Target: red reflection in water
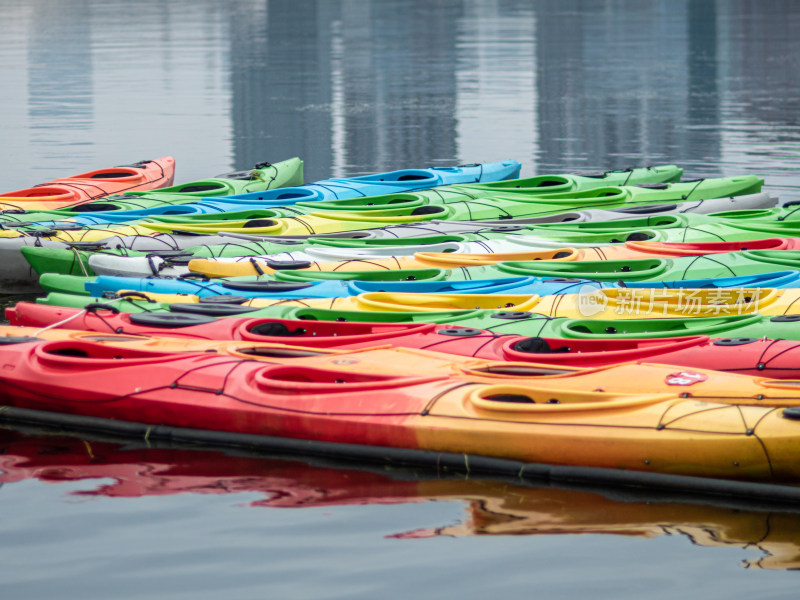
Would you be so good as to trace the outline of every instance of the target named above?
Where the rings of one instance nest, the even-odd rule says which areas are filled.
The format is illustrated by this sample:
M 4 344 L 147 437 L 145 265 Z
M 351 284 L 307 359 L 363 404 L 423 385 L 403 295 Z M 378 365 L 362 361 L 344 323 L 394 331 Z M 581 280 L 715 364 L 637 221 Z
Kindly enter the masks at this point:
M 800 568 L 800 513 L 734 509 L 706 504 L 659 501 L 619 501 L 597 493 L 545 487 L 537 488 L 498 481 L 459 479 L 402 479 L 387 472 L 314 465 L 298 460 L 235 456 L 212 451 L 154 448 L 129 448 L 114 443 L 84 440 L 65 436 L 33 436 L 10 430 L 0 430 L 0 482 L 7 483 L 30 479 L 51 482 L 110 479 L 91 490 L 70 492 L 82 496 L 133 497 L 187 493 L 212 494 L 255 492 L 265 496 L 249 505 L 288 508 L 446 501 L 459 501 L 466 506 L 466 517 L 459 523 L 393 534 L 395 538 L 409 539 L 442 536 L 591 534 L 606 534 L 645 537 L 682 534 L 698 545 L 758 549 L 764 556 L 744 563 L 746 567 L 772 569 Z

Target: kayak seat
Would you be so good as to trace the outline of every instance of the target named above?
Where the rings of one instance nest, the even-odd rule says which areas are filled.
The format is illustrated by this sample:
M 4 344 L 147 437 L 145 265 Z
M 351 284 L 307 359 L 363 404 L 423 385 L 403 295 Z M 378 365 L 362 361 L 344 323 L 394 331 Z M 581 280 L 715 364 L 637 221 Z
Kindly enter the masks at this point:
M 74 212 L 100 212 L 115 211 L 119 210 L 119 206 L 111 203 L 97 202 L 92 202 L 94 203 L 81 204 L 71 207 L 70 210 Z
M 441 206 L 434 206 L 429 205 L 418 207 L 412 210 L 410 214 L 413 216 L 431 214 L 435 214 L 445 212 L 445 207 Z
M 497 402 L 518 403 L 536 403 L 533 399 L 528 396 L 523 395 L 519 394 L 497 394 L 485 397 L 485 399 Z
M 56 348 L 49 351 L 50 354 L 54 354 L 62 356 L 71 356 L 87 358 L 90 356 L 87 351 L 77 348 L 73 348 L 68 347 L 64 348 Z
M 198 298 L 198 304 L 230 304 L 237 305 L 244 304 L 248 299 L 247 297 L 238 295 L 218 294 L 219 295 L 203 296 Z
M 262 336 L 278 336 L 285 337 L 302 335 L 306 333 L 306 330 L 302 328 L 298 328 L 294 330 L 290 330 L 288 326 L 283 323 L 275 322 L 270 323 L 261 323 L 256 325 L 249 329 L 249 333 Z
M 614 238 L 610 240 L 610 243 L 623 243 L 629 241 L 646 241 L 651 239 L 653 237 L 651 235 L 643 232 L 635 232 L 630 234 L 624 239 Z
M 669 184 L 665 183 L 643 183 L 639 184 L 635 184 L 635 187 L 643 188 L 648 189 L 656 189 L 658 190 L 669 189 Z
M 265 261 L 268 267 L 273 270 L 289 270 L 306 269 L 310 267 L 311 263 L 308 261 L 284 261 L 269 259 Z M 251 263 L 257 264 L 255 260 L 251 258 Z
M 274 281 L 223 281 L 221 284 L 224 288 L 233 290 L 272 293 L 295 291 L 315 286 L 311 283 Z
M 246 222 L 242 225 L 242 229 L 243 228 L 271 227 L 277 225 L 276 221 L 269 219 L 253 219 Z
M 88 179 L 118 179 L 122 177 L 131 177 L 132 174 L 129 172 L 121 171 L 105 171 L 92 174 Z
M 675 204 L 658 204 L 656 205 L 648 205 L 636 206 L 619 209 L 618 212 L 629 214 L 642 214 L 659 213 L 677 209 L 679 207 Z
M 191 193 L 206 192 L 216 190 L 222 187 L 220 184 L 210 183 L 205 184 L 189 185 L 183 187 L 176 191 L 180 193 Z
M 170 328 L 178 328 L 211 323 L 217 319 L 209 316 L 190 314 L 150 313 L 130 313 L 129 318 L 132 324 L 151 327 Z
M 530 337 L 517 342 L 512 346 L 513 350 L 528 353 L 542 354 L 557 353 L 566 353 L 570 352 L 570 348 L 567 346 L 562 346 L 554 348 L 545 340 L 540 337 Z
M 212 304 L 190 303 L 182 304 L 178 303 L 169 305 L 169 311 L 180 313 L 185 313 L 216 317 L 237 315 L 249 312 L 260 310 L 256 307 L 250 307 L 233 304 Z

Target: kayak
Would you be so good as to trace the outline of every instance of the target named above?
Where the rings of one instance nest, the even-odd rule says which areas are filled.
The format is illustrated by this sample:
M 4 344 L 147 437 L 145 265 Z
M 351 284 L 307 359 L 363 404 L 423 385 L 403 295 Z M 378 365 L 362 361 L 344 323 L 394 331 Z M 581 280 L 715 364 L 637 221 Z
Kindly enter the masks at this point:
M 363 445 L 381 453 L 381 447 L 415 449 L 541 463 L 607 468 L 701 476 L 780 481 L 796 479 L 800 474 L 797 458 L 800 447 L 794 408 L 796 390 L 782 382 L 694 370 L 667 374 L 669 390 L 656 394 L 570 390 L 568 378 L 551 369 L 492 366 L 459 372 L 452 366 L 434 374 L 425 366 L 419 375 L 373 372 L 371 368 L 385 352 L 362 364 L 361 358 L 299 357 L 287 364 L 274 364 L 213 353 L 168 354 L 105 346 L 84 341 L 6 341 L 0 351 L 2 363 L 16 365 L 0 377 L 0 389 L 10 406 L 60 414 L 229 433 Z M 641 372 L 643 365 L 622 365 L 622 370 Z M 665 368 L 652 367 L 660 377 Z M 683 381 L 695 378 L 692 388 Z
M 800 371 L 800 344 L 796 341 L 747 338 L 711 338 L 701 335 L 678 338 L 653 339 L 611 339 L 593 340 L 531 337 L 509 334 L 494 334 L 490 331 L 432 324 L 391 324 L 230 317 L 168 331 L 140 332 L 135 335 L 105 333 L 99 338 L 94 331 L 71 329 L 41 329 L 37 327 L 0 326 L 0 337 L 36 337 L 49 340 L 58 339 L 97 341 L 103 344 L 171 352 L 202 352 L 211 350 L 229 353 L 241 347 L 229 344 L 235 341 L 273 346 L 273 354 L 255 355 L 254 359 L 264 356 L 273 361 L 286 346 L 299 348 L 293 356 L 311 355 L 311 350 L 338 351 L 372 349 L 377 347 L 412 348 L 487 360 L 547 364 L 562 368 L 595 368 L 632 362 L 643 362 L 780 379 L 796 379 Z M 642 389 L 654 391 L 655 385 L 637 380 Z M 619 386 L 623 380 L 613 380 L 611 386 Z
M 44 210 L 77 205 L 112 194 L 142 190 L 149 190 L 171 185 L 174 176 L 175 164 L 173 157 L 166 156 L 152 160 L 144 160 L 133 164 L 95 170 L 64 178 L 55 179 L 33 187 L 0 194 L 0 209 L 7 211 Z
M 779 289 L 800 287 L 800 271 L 794 270 L 770 272 L 754 275 L 666 281 L 631 281 L 624 279 L 611 280 L 529 276 L 482 278 L 467 280 L 450 280 L 445 276 L 454 270 L 432 270 L 431 277 L 413 275 L 413 281 L 406 278 L 393 281 L 381 280 L 369 280 L 323 279 L 315 281 L 280 281 L 255 277 L 210 280 L 206 278 L 183 277 L 175 278 L 106 276 L 88 277 L 45 273 L 40 280 L 41 287 L 47 292 L 62 292 L 100 297 L 107 293 L 131 290 L 157 294 L 176 294 L 195 295 L 199 298 L 226 295 L 238 295 L 248 298 L 279 298 L 290 299 L 346 297 L 371 292 L 456 294 L 536 294 L 541 296 L 576 293 L 585 293 L 589 290 L 610 287 L 637 288 L 774 288 Z
M 518 313 L 533 313 L 551 317 L 608 319 L 691 318 L 707 316 L 757 314 L 768 316 L 800 316 L 800 289 L 742 288 L 722 289 L 695 289 L 609 288 L 597 289 L 592 287 L 579 293 L 545 296 L 506 293 L 484 294 L 456 294 L 368 292 L 355 296 L 326 298 L 238 297 L 238 306 L 230 307 L 234 310 L 244 307 L 259 308 L 296 306 L 342 311 L 395 311 L 420 313 L 480 309 Z M 201 298 L 195 295 L 133 292 L 154 301 L 164 303 L 198 304 L 202 299 L 207 302 L 230 303 L 233 295 L 215 296 Z M 61 303 L 60 293 L 50 293 L 45 301 Z M 85 296 L 81 302 L 85 302 L 91 297 Z
M 781 213 L 759 218 L 740 218 L 741 211 L 731 211 L 712 215 L 688 214 L 669 215 L 619 220 L 614 222 L 560 223 L 543 224 L 535 226 L 535 235 L 560 241 L 566 244 L 571 240 L 582 242 L 590 241 L 593 236 L 613 234 L 622 235 L 641 230 L 662 232 L 667 238 L 658 241 L 683 242 L 731 241 L 779 237 L 789 238 L 800 237 L 800 225 L 797 221 L 781 219 Z M 526 232 L 531 230 L 525 226 Z
M 514 188 L 511 194 L 506 193 L 511 186 L 506 185 L 501 191 L 498 185 L 491 196 L 467 197 L 463 194 L 447 194 L 448 189 L 424 196 L 415 194 L 400 194 L 327 201 L 312 203 L 298 202 L 293 208 L 300 210 L 297 214 L 307 214 L 306 208 L 313 210 L 359 212 L 379 211 L 387 208 L 397 208 L 407 205 L 413 207 L 432 205 L 469 204 L 479 200 L 516 197 L 518 202 L 525 199 L 542 204 L 542 209 L 536 212 L 545 214 L 580 208 L 619 208 L 641 204 L 679 203 L 683 201 L 690 201 L 760 193 L 763 180 L 753 175 L 729 178 L 713 178 L 682 182 L 648 183 L 634 184 L 630 182 L 624 186 L 609 185 L 558 192 L 549 189 L 544 195 L 538 190 L 526 193 Z M 476 220 L 476 217 L 462 220 Z
M 343 313 L 401 312 L 418 313 L 423 322 L 429 313 L 435 317 L 443 313 L 456 320 L 468 311 L 482 311 L 490 315 L 502 312 L 502 319 L 533 315 L 574 319 L 627 320 L 662 318 L 689 319 L 711 316 L 737 316 L 755 314 L 793 319 L 797 317 L 797 300 L 800 293 L 797 289 L 744 288 L 722 289 L 682 289 L 590 288 L 579 293 L 550 296 L 499 293 L 491 294 L 426 294 L 379 292 L 366 292 L 356 296 L 325 298 L 248 297 L 234 294 L 201 297 L 196 295 L 155 293 L 127 290 L 98 297 L 65 293 L 52 292 L 37 302 L 65 306 L 83 307 L 94 304 L 113 305 L 119 310 L 134 312 L 169 312 L 177 310 L 199 314 L 232 315 L 267 309 L 265 316 L 286 316 L 292 307 L 318 309 Z M 371 320 L 368 313 L 359 320 Z
M 388 246 L 397 243 L 403 244 L 402 248 L 415 248 L 404 238 L 399 239 L 341 240 L 332 238 L 303 242 L 248 242 L 229 237 L 215 238 L 228 241 L 215 245 L 188 247 L 185 251 L 171 246 L 172 238 L 154 238 L 164 247 L 150 251 L 132 250 L 125 246 L 117 247 L 103 243 L 73 243 L 67 248 L 66 243 L 43 241 L 41 246 L 22 246 L 22 253 L 32 268 L 39 273 L 58 273 L 78 275 L 108 274 L 130 276 L 180 276 L 190 272 L 185 257 L 208 257 L 212 258 L 232 256 L 266 255 L 279 248 L 306 247 L 307 244 L 338 248 L 340 242 L 356 244 L 382 251 Z M 663 257 L 733 252 L 747 248 L 771 250 L 800 249 L 797 238 L 774 238 L 744 242 L 679 243 L 625 242 L 624 247 L 606 252 L 598 250 L 596 257 L 601 259 L 616 256 L 623 258 Z M 461 239 L 455 236 L 434 236 L 425 240 L 444 240 Z M 296 276 L 313 277 L 312 271 L 297 271 Z M 128 238 L 128 241 L 146 241 L 152 239 L 145 236 Z M 277 271 L 276 277 L 288 272 Z M 124 239 L 118 237 L 114 244 Z
M 779 199 L 767 193 L 761 193 L 708 199 L 690 202 L 646 204 L 630 206 L 616 209 L 585 209 L 514 220 L 515 225 L 534 225 L 548 223 L 567 223 L 611 221 L 633 218 L 640 215 L 655 216 L 690 213 L 707 214 L 743 209 L 771 208 L 779 204 Z M 465 221 L 433 221 L 422 225 L 412 224 L 392 226 L 362 232 L 367 238 L 404 238 L 430 235 L 434 233 L 443 234 L 462 234 L 498 226 L 508 225 L 508 220 Z M 316 237 L 315 236 L 293 236 L 299 239 Z
M 636 392 L 643 388 L 658 393 L 666 392 L 675 384 L 668 380 L 673 369 L 655 365 L 681 366 L 715 371 L 714 375 L 694 382 L 691 392 L 695 396 L 705 396 L 708 386 L 718 398 L 752 395 L 754 378 L 782 376 L 791 380 L 799 369 L 793 357 L 800 349 L 800 343 L 792 341 L 694 337 L 659 340 L 580 340 L 529 338 L 511 335 L 492 337 L 490 332 L 460 328 L 453 329 L 429 324 L 400 329 L 379 324 L 349 324 L 282 320 L 249 319 L 239 326 L 247 340 L 174 337 L 167 335 L 130 335 L 105 333 L 99 336 L 94 332 L 70 329 L 41 329 L 33 327 L 0 326 L 0 342 L 17 343 L 21 339 L 96 343 L 110 347 L 164 354 L 209 352 L 282 364 L 320 362 L 334 369 L 341 364 L 347 372 L 358 362 L 360 371 L 396 374 L 466 374 L 477 379 L 514 378 L 514 365 L 522 366 L 518 375 L 525 377 L 527 363 L 550 364 L 557 368 L 550 371 L 567 390 L 597 386 L 609 392 Z M 773 399 L 770 404 L 800 404 L 800 390 L 791 396 Z M 473 351 L 458 348 L 454 338 L 459 339 Z M 437 342 L 456 351 L 440 350 Z M 733 373 L 734 377 L 725 378 L 721 373 Z M 491 342 L 489 351 L 481 348 Z M 562 355 L 562 363 L 554 354 Z M 336 360 L 344 356 L 351 360 Z
M 343 298 L 311 298 L 295 300 L 287 299 L 251 298 L 241 305 L 262 308 L 275 304 L 303 306 L 342 310 L 433 312 L 447 310 L 487 309 L 514 312 L 529 312 L 553 317 L 613 319 L 632 319 L 662 317 L 683 318 L 706 316 L 752 314 L 773 315 L 800 315 L 800 289 L 743 288 L 725 289 L 680 289 L 592 288 L 581 293 L 544 296 L 525 294 L 423 294 L 380 292 L 370 292 Z M 151 295 L 152 299 L 171 302 L 192 302 L 198 299 L 194 296 L 173 297 Z
M 166 215 L 197 214 L 231 211 L 255 207 L 263 208 L 287 206 L 299 201 L 317 201 L 423 189 L 444 185 L 483 181 L 491 182 L 518 176 L 521 164 L 512 160 L 454 167 L 445 167 L 425 169 L 410 169 L 350 178 L 327 179 L 302 186 L 302 160 L 293 159 L 272 165 L 263 162 L 264 167 L 232 174 L 234 178 L 218 177 L 135 198 L 124 197 L 82 206 L 79 212 L 56 211 L 56 215 L 43 214 L 29 217 L 32 222 L 66 218 L 84 224 L 139 220 L 149 216 Z
M 237 298 L 229 297 L 226 304 L 210 303 L 204 298 L 200 302 L 168 304 L 158 302 L 141 292 L 130 292 L 111 298 L 94 298 L 77 295 L 52 293 L 36 302 L 18 302 L 15 306 L 6 308 L 6 317 L 12 325 L 44 327 L 57 326 L 105 332 L 181 335 L 188 327 L 208 324 L 229 317 L 235 317 L 371 323 L 409 324 L 438 323 L 456 327 L 490 331 L 494 334 L 514 334 L 530 337 L 582 339 L 628 339 L 684 337 L 702 335 L 710 337 L 743 337 L 800 340 L 800 317 L 793 315 L 773 317 L 755 314 L 725 315 L 687 319 L 665 318 L 615 319 L 577 319 L 555 318 L 531 312 L 477 309 L 424 312 L 349 311 L 282 305 L 260 309 L 236 304 Z
M 617 279 L 623 278 L 622 273 L 631 273 L 630 279 L 634 280 L 638 269 L 644 277 L 652 277 L 657 272 L 664 274 L 663 279 L 699 278 L 713 276 L 730 276 L 796 268 L 794 251 L 758 251 L 736 252 L 755 245 L 741 242 L 721 243 L 714 245 L 691 244 L 679 245 L 657 245 L 627 242 L 601 247 L 534 249 L 527 251 L 488 253 L 419 252 L 414 255 L 332 261 L 280 260 L 287 257 L 226 257 L 211 259 L 189 258 L 177 272 L 164 271 L 169 259 L 154 257 L 148 262 L 138 258 L 122 258 L 109 255 L 89 256 L 89 263 L 95 272 L 126 275 L 182 275 L 189 271 L 212 277 L 233 277 L 272 274 L 282 271 L 297 274 L 314 271 L 324 272 L 389 270 L 431 268 L 457 270 L 448 277 L 468 279 L 481 277 L 475 267 L 504 263 L 503 271 L 512 268 L 517 275 L 574 276 L 588 278 L 591 271 L 604 272 Z M 748 273 L 737 273 L 716 262 L 716 257 L 725 255 L 729 264 L 748 264 L 754 269 Z M 704 258 L 693 254 L 705 250 L 718 250 L 712 257 Z M 565 267 L 552 266 L 554 261 L 575 263 Z M 675 257 L 658 262 L 658 256 L 670 256 L 671 251 Z M 542 261 L 543 266 L 527 264 L 533 261 Z M 498 276 L 494 270 L 489 270 L 489 277 Z M 709 265 L 709 270 L 703 271 L 703 265 Z M 758 245 L 769 247 L 773 242 Z M 606 268 L 602 264 L 609 261 L 610 266 Z M 653 271 L 647 270 L 657 264 Z
M 588 279 L 599 281 L 631 283 L 725 278 L 758 275 L 781 270 L 800 271 L 800 250 L 743 250 L 743 251 L 694 256 L 678 256 L 670 258 L 641 258 L 598 260 L 528 261 L 503 262 L 503 271 L 523 276 Z M 456 279 L 465 269 L 451 269 Z
M 249 298 L 328 298 L 353 296 L 368 291 L 378 290 L 396 292 L 431 293 L 477 293 L 481 294 L 508 293 L 518 294 L 535 293 L 542 295 L 576 292 L 593 282 L 551 281 L 534 277 L 513 277 L 489 279 L 476 281 L 458 281 L 454 282 L 435 280 L 413 281 L 386 281 L 368 282 L 337 280 L 326 280 L 311 282 L 288 282 L 269 280 L 232 280 L 218 281 L 187 279 L 145 278 L 102 276 L 90 278 L 58 275 L 47 279 L 45 291 L 63 291 L 101 297 L 107 292 L 130 290 L 161 294 L 182 294 L 203 297 L 227 295 L 239 295 Z
M 196 253 L 203 254 L 203 249 L 185 251 L 167 250 L 150 253 L 130 251 L 125 249 L 85 251 L 75 247 L 70 251 L 48 247 L 46 240 L 31 240 L 30 245 L 40 241 L 43 247 L 29 246 L 22 248 L 22 256 L 41 272 L 66 272 L 74 274 L 91 275 L 96 273 L 134 277 L 157 276 L 185 276 L 191 271 L 215 277 L 238 277 L 262 273 L 285 279 L 320 279 L 335 271 L 337 278 L 364 279 L 370 271 L 405 269 L 451 269 L 448 279 L 473 279 L 514 275 L 536 275 L 521 265 L 502 267 L 482 273 L 474 266 L 516 262 L 548 260 L 556 255 L 539 251 L 481 255 L 442 253 L 418 253 L 412 257 L 354 260 L 336 263 L 312 261 L 288 262 L 280 259 L 292 256 L 286 253 L 271 261 L 238 257 L 234 263 L 193 259 Z M 560 257 L 583 261 L 669 256 L 689 256 L 698 254 L 727 253 L 745 248 L 762 249 L 786 249 L 799 247 L 793 239 L 767 239 L 746 242 L 681 244 L 660 244 L 632 241 L 611 246 L 574 249 L 561 248 L 557 251 Z M 778 266 L 760 269 L 761 273 L 796 268 L 794 261 L 780 262 L 777 252 L 774 258 L 759 257 L 758 262 L 773 262 Z M 218 247 L 219 253 L 257 251 L 259 246 L 229 242 Z M 704 278 L 697 265 L 692 275 L 672 274 L 673 278 L 689 277 Z M 718 269 L 716 276 L 733 276 L 731 272 Z M 31 268 L 20 267 L 27 273 Z M 376 242 L 386 242 L 390 240 L 372 240 Z M 633 280 L 635 276 L 631 275 L 626 280 Z M 586 278 L 597 279 L 587 274 Z
M 324 233 L 377 228 L 389 225 L 427 221 L 435 219 L 465 221 L 524 218 L 590 207 L 620 207 L 637 203 L 673 202 L 692 197 L 696 199 L 726 195 L 758 193 L 764 181 L 753 176 L 735 178 L 707 179 L 700 182 L 682 182 L 611 188 L 607 187 L 580 192 L 570 192 L 545 196 L 495 195 L 476 199 L 460 197 L 445 203 L 435 204 L 419 193 L 394 194 L 381 197 L 374 196 L 368 199 L 381 203 L 370 209 L 352 210 L 330 205 L 335 202 L 343 203 L 351 200 L 309 203 L 308 207 L 299 203 L 291 207 L 277 208 L 262 212 L 258 218 L 245 218 L 238 220 L 205 220 L 215 215 L 198 215 L 192 220 L 182 217 L 158 217 L 157 222 L 146 224 L 155 231 L 168 232 L 190 231 L 198 233 L 240 232 L 253 234 L 286 235 Z

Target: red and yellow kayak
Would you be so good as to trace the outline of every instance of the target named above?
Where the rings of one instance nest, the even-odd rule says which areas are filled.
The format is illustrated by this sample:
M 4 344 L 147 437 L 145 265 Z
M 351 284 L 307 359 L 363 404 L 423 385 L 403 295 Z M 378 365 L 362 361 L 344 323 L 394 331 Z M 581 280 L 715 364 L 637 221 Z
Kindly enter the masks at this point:
M 290 363 L 274 364 L 215 353 L 176 354 L 122 348 L 81 341 L 8 340 L 0 349 L 0 363 L 11 366 L 0 375 L 0 391 L 11 406 L 55 413 L 220 432 L 464 454 L 529 462 L 768 481 L 796 480 L 800 474 L 800 425 L 797 407 L 800 391 L 796 383 L 752 378 L 736 375 L 633 364 L 587 372 L 505 363 L 482 365 L 451 365 L 438 375 L 431 366 L 407 369 L 417 375 L 400 374 L 399 362 L 390 373 L 375 371 L 376 356 L 362 364 L 363 353 L 292 358 Z
M 170 155 L 152 160 L 144 160 L 133 164 L 90 171 L 69 177 L 56 179 L 33 187 L 0 194 L 0 210 L 50 210 L 69 207 L 109 195 L 134 191 L 149 190 L 171 185 L 174 177 L 175 161 Z
M 485 360 L 523 362 L 570 368 L 598 368 L 629 362 L 646 362 L 780 379 L 800 379 L 800 341 L 745 338 L 714 338 L 704 335 L 651 339 L 574 339 L 531 337 L 443 324 L 423 323 L 385 323 L 317 321 L 271 318 L 231 317 L 171 328 L 132 323 L 129 315 L 80 311 L 76 309 L 21 302 L 20 310 L 8 313 L 16 326 L 0 326 L 0 337 L 32 336 L 47 339 L 99 340 L 128 347 L 144 347 L 174 352 L 196 351 L 227 346 L 231 341 L 296 347 L 303 351 L 319 350 L 348 351 L 386 347 L 418 349 Z M 65 328 L 42 331 L 41 327 L 61 319 L 65 310 L 76 317 L 60 325 Z M 19 326 L 20 321 L 36 325 L 29 327 Z M 108 336 L 114 330 L 122 335 Z M 42 313 L 42 318 L 36 320 L 36 313 Z
M 564 370 L 597 369 L 633 362 L 666 365 L 777 379 L 796 379 L 800 374 L 800 341 L 745 338 L 711 338 L 703 335 L 654 339 L 572 339 L 529 337 L 440 324 L 370 323 L 231 317 L 206 323 L 169 329 L 133 324 L 123 315 L 107 315 L 100 317 L 95 313 L 87 313 L 95 316 L 88 329 L 42 329 L 38 327 L 0 326 L 0 338 L 36 337 L 48 340 L 89 341 L 126 348 L 146 349 L 161 352 L 214 352 L 272 360 L 282 357 L 294 358 L 363 351 L 391 348 L 432 351 L 443 356 L 434 358 L 470 365 L 469 359 L 531 363 L 560 368 Z M 374 367 L 379 372 L 398 365 L 401 373 L 420 368 L 403 360 L 407 353 L 384 364 L 380 358 Z M 123 332 L 119 334 L 108 334 L 110 326 Z M 259 348 L 265 349 L 262 357 L 255 350 Z M 612 387 L 618 390 L 620 382 L 614 381 Z M 63 324 L 68 328 L 76 321 Z

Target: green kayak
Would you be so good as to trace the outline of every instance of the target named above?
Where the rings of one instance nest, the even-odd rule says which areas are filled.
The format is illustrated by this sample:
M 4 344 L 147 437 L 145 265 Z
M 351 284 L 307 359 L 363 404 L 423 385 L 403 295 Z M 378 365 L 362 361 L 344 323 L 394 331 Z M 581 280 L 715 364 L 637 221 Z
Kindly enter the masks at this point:
M 750 276 L 778 272 L 800 271 L 800 250 L 748 250 L 737 252 L 667 258 L 649 258 L 605 260 L 547 261 L 507 261 L 490 265 L 463 267 L 448 269 L 429 268 L 368 271 L 340 271 L 280 270 L 271 275 L 258 275 L 218 279 L 240 282 L 265 281 L 271 280 L 303 282 L 331 280 L 348 280 L 374 282 L 405 281 L 460 281 L 487 280 L 517 277 L 532 277 L 587 280 L 587 282 L 612 283 L 623 281 L 627 284 L 638 283 L 674 282 L 692 280 L 705 287 L 711 286 L 716 279 Z M 84 283 L 95 279 L 90 276 L 70 275 L 47 273 L 41 276 L 40 284 L 45 291 L 58 291 L 84 295 Z
M 511 202 L 535 203 L 542 206 L 535 212 L 522 213 L 513 215 L 520 218 L 590 208 L 618 208 L 632 205 L 670 203 L 760 193 L 764 180 L 755 176 L 741 176 L 726 178 L 712 178 L 693 181 L 654 183 L 608 185 L 557 192 L 553 188 L 544 195 L 540 189 L 498 185 L 490 189 L 491 184 L 481 186 L 455 186 L 459 189 L 443 188 L 422 192 L 325 201 L 313 203 L 301 202 L 285 209 L 294 214 L 307 214 L 313 211 L 379 212 L 387 209 L 416 208 L 434 205 L 480 205 L 477 200 L 488 199 L 501 199 Z M 478 216 L 458 220 L 477 220 L 501 217 Z M 511 184 L 507 181 L 498 184 Z
M 126 248 L 108 248 L 101 244 L 64 244 L 65 247 L 39 246 L 24 246 L 19 249 L 33 269 L 39 274 L 54 273 L 77 275 L 95 275 L 90 258 L 100 256 L 110 258 L 119 257 L 144 259 L 149 256 L 166 258 L 177 257 L 184 265 L 188 258 L 213 258 L 282 255 L 284 259 L 292 259 L 292 253 L 304 252 L 310 248 L 352 249 L 371 250 L 401 249 L 402 254 L 412 254 L 417 251 L 438 251 L 436 246 L 447 243 L 464 244 L 476 243 L 467 251 L 478 252 L 490 250 L 481 242 L 507 239 L 510 233 L 503 228 L 459 235 L 432 235 L 427 237 L 405 238 L 375 238 L 353 239 L 331 238 L 313 238 L 306 240 L 276 240 L 231 242 L 223 244 L 192 247 L 181 251 L 156 251 L 150 252 L 130 250 Z M 602 245 L 621 243 L 633 237 L 640 241 L 667 241 L 669 236 L 661 230 L 641 230 L 633 234 L 621 235 L 617 232 L 598 233 L 591 236 L 591 244 Z M 142 276 L 151 275 L 151 270 L 141 272 Z M 527 230 L 518 233 L 525 234 Z
M 793 315 L 771 317 L 757 314 L 671 319 L 667 318 L 620 320 L 602 320 L 555 318 L 528 312 L 492 310 L 488 309 L 460 310 L 418 313 L 407 312 L 345 311 L 300 307 L 280 306 L 258 309 L 230 304 L 165 304 L 144 299 L 144 295 L 132 293 L 126 298 L 96 298 L 66 294 L 51 293 L 37 303 L 83 308 L 87 306 L 98 305 L 110 307 L 121 312 L 169 314 L 165 325 L 180 326 L 173 318 L 179 314 L 221 317 L 239 315 L 257 318 L 264 317 L 292 319 L 343 321 L 415 323 L 445 323 L 460 327 L 490 330 L 497 333 L 505 333 L 536 337 L 573 338 L 589 339 L 609 337 L 631 339 L 676 337 L 702 335 L 713 337 L 743 337 L 800 340 L 800 317 Z
M 249 223 L 253 220 L 288 219 L 281 227 L 271 227 L 276 234 L 325 233 L 373 228 L 393 223 L 433 220 L 466 221 L 525 218 L 593 208 L 619 208 L 643 204 L 672 203 L 757 193 L 761 190 L 763 179 L 753 176 L 707 179 L 691 182 L 648 184 L 620 187 L 605 186 L 587 190 L 547 194 L 501 193 L 497 191 L 474 195 L 455 194 L 448 198 L 442 189 L 342 200 L 318 201 L 251 212 L 221 213 L 197 215 L 168 215 L 152 217 L 148 220 L 163 225 L 159 230 L 169 230 L 168 225 L 175 225 L 175 230 L 206 232 L 228 230 L 214 226 L 219 223 L 244 231 L 257 227 L 270 227 L 265 223 Z

